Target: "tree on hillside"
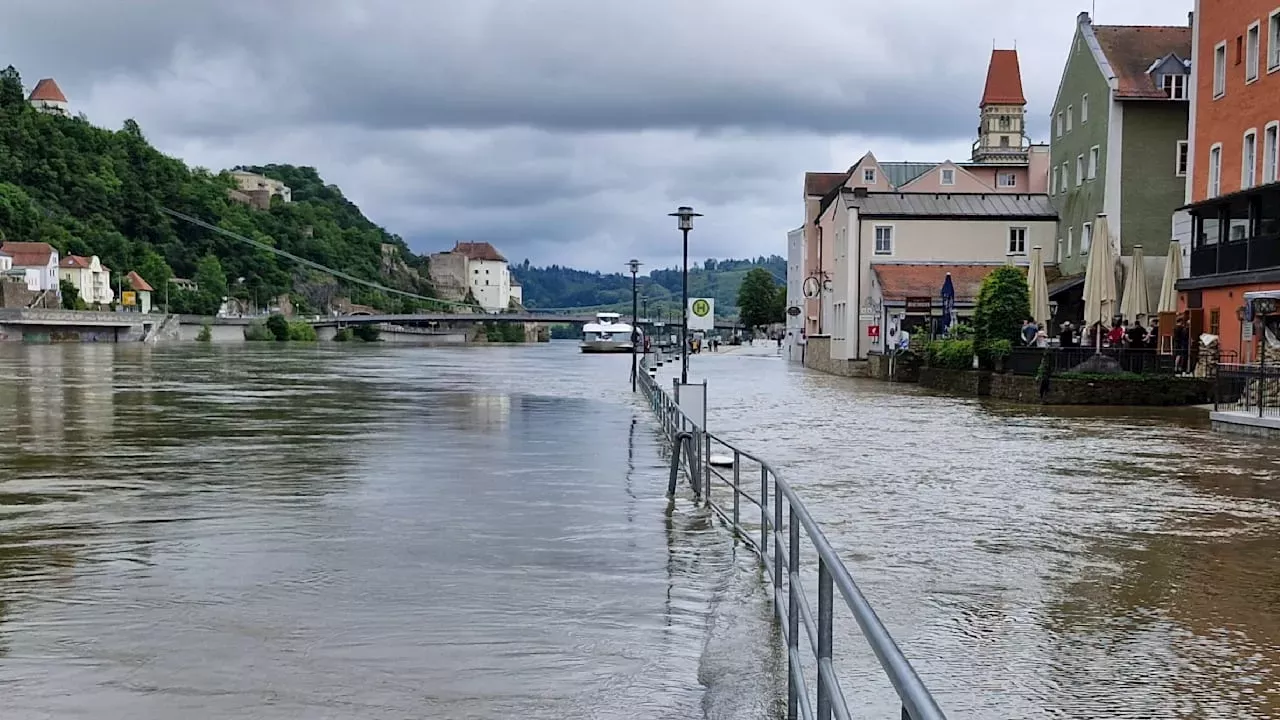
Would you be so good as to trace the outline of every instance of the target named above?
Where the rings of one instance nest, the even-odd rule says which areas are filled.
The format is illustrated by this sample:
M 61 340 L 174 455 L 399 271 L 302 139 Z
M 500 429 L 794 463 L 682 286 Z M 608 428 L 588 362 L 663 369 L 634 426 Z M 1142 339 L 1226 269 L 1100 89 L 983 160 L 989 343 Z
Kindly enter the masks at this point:
M 759 327 L 782 321 L 784 309 L 780 305 L 778 299 L 779 289 L 772 276 L 767 270 L 758 267 L 748 271 L 739 288 L 737 301 L 740 320 L 746 327 Z

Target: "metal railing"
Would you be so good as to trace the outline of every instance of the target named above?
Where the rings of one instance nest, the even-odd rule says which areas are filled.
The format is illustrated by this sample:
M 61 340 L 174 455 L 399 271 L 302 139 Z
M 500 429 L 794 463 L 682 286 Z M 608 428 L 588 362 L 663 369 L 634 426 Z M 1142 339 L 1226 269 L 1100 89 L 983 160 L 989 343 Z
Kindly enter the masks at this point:
M 1251 364 L 1221 363 L 1214 368 L 1214 410 L 1218 412 L 1235 412 L 1246 413 L 1260 417 L 1280 417 L 1280 366 L 1269 364 Z
M 1061 347 L 1040 348 L 1032 347 L 1014 347 L 1005 361 L 1005 370 L 1020 375 L 1037 375 L 1043 361 L 1047 360 L 1055 374 L 1071 371 L 1098 353 L 1094 346 L 1065 348 Z M 1123 371 L 1138 374 L 1174 374 L 1179 364 L 1174 354 L 1162 354 L 1153 348 L 1104 347 L 1100 353 L 1117 361 Z M 1183 366 L 1187 365 L 1184 358 Z
M 787 648 L 788 664 L 787 719 L 847 720 L 852 717 L 833 662 L 835 592 L 839 593 L 899 698 L 902 720 L 945 720 L 944 714 L 852 578 L 841 559 L 794 490 L 768 462 L 698 427 L 648 373 L 647 360 L 637 383 L 671 444 L 673 473 L 681 458 L 697 500 L 709 507 L 760 560 L 772 583 L 774 607 Z M 801 545 L 806 540 L 816 558 L 818 601 L 816 611 L 806 596 L 802 575 L 815 569 L 801 563 Z M 811 696 L 805 672 L 806 660 L 816 665 L 815 691 Z M 716 499 L 713 479 L 730 491 L 728 502 Z M 758 512 L 757 527 L 746 524 Z M 732 475 L 728 478 L 720 467 L 731 467 Z M 808 654 L 801 650 L 802 640 L 807 642 Z

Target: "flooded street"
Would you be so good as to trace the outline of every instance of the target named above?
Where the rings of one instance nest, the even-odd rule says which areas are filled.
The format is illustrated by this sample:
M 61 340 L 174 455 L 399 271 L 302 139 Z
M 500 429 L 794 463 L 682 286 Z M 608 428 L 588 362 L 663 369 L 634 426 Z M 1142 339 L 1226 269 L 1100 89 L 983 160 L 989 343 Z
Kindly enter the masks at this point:
M 579 356 L 571 342 L 520 348 L 419 349 L 389 346 L 6 346 L 0 349 L 0 404 L 10 415 L 0 442 L 0 718 L 766 718 L 777 704 L 783 661 L 767 642 L 770 611 L 751 558 L 685 498 L 668 510 L 665 466 L 652 419 L 625 386 L 629 357 Z M 711 429 L 771 458 L 799 490 L 881 617 L 951 718 L 1263 718 L 1280 716 L 1280 446 L 1211 434 L 1201 412 L 1023 408 L 932 395 L 913 387 L 822 376 L 767 357 L 701 354 L 692 360 L 691 380 L 710 379 Z M 863 717 L 896 717 L 890 689 L 845 615 L 838 614 L 837 656 L 849 705 Z
M 877 611 L 951 718 L 1280 718 L 1280 445 L 1211 433 L 1201 411 L 1021 407 L 934 395 L 912 386 L 836 378 L 789 367 L 773 358 L 702 355 L 694 358 L 690 381 L 709 380 L 710 429 L 772 458 L 799 490 Z M 844 688 L 852 707 L 876 708 L 867 716 L 891 717 L 892 693 L 846 616 L 844 620 Z
M 728 537 L 687 501 L 668 517 L 665 470 L 648 418 L 629 406 L 625 357 L 581 359 L 571 346 L 443 350 L 337 345 L 305 348 L 190 346 L 152 351 L 134 346 L 6 346 L 0 353 L 0 403 L 11 415 L 0 441 L 0 718 L 586 718 L 763 717 L 776 697 L 776 659 L 767 644 L 768 608 Z

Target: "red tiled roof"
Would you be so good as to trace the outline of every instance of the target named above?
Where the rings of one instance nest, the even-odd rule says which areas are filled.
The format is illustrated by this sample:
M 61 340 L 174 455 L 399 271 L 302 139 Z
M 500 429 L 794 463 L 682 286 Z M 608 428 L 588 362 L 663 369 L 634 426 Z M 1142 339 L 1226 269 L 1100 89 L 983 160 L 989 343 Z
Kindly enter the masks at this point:
M 882 296 L 887 300 L 900 300 L 910 297 L 939 297 L 946 275 L 950 272 L 957 301 L 976 299 L 982 283 L 986 276 L 1002 265 L 896 264 L 877 264 L 872 266 L 881 287 Z
M 126 279 L 133 290 L 141 292 L 152 292 L 153 288 L 139 275 L 135 271 L 131 271 L 127 274 Z
M 1156 80 L 1147 72 L 1156 61 L 1172 54 L 1183 60 L 1190 59 L 1192 52 L 1192 29 L 1184 26 L 1095 26 L 1093 29 L 1102 51 L 1117 77 L 1116 97 L 1135 99 L 1167 99 L 1169 95 L 1156 85 Z
M 990 62 L 984 91 L 980 105 L 984 106 L 989 104 L 1006 105 L 1025 105 L 1026 101 L 1023 91 L 1018 54 L 1016 50 L 993 50 Z
M 44 78 L 39 81 L 29 95 L 29 100 L 53 102 L 68 103 L 67 99 L 53 78 Z
M 59 264 L 63 268 L 72 268 L 89 269 L 91 265 L 90 259 L 80 256 L 68 255 L 61 260 Z
M 489 242 L 457 242 L 453 252 L 464 255 L 470 260 L 506 262 L 506 258 L 501 255 Z
M 13 257 L 13 267 L 39 267 L 46 266 L 49 262 L 51 255 L 55 252 L 51 245 L 41 242 L 4 242 L 0 249 Z
M 825 196 L 833 189 L 843 184 L 849 176 L 849 172 L 840 173 L 809 172 L 805 173 L 805 196 Z

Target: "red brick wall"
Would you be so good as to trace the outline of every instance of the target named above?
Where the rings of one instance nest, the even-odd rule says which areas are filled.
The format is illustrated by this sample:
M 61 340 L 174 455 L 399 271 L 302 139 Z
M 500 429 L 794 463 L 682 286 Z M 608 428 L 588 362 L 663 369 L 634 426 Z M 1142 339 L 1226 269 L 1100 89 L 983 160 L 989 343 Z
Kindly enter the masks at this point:
M 1267 17 L 1280 6 L 1280 0 L 1198 0 L 1198 55 L 1193 60 L 1197 67 L 1195 153 L 1192 200 L 1204 200 L 1208 193 L 1210 148 L 1217 143 L 1222 143 L 1221 195 L 1241 190 L 1243 141 L 1244 133 L 1251 128 L 1257 129 L 1257 182 L 1262 183 L 1263 132 L 1269 122 L 1280 120 L 1280 71 L 1268 73 L 1269 30 Z M 1261 28 L 1259 80 L 1245 83 L 1247 41 L 1245 37 L 1248 26 L 1258 20 Z M 1222 98 L 1213 99 L 1215 46 L 1226 41 L 1226 92 Z M 1242 51 L 1237 57 L 1237 41 Z

